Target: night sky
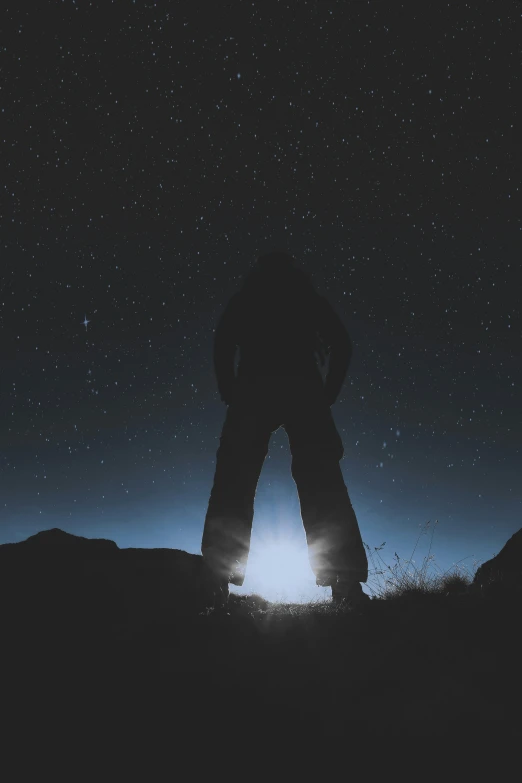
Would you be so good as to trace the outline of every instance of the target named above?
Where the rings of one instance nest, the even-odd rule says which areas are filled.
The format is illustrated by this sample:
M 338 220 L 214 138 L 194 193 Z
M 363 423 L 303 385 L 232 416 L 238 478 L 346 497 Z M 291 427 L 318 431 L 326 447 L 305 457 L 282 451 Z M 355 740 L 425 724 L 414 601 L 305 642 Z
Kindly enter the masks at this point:
M 0 543 L 16 541 L 53 526 L 84 536 L 112 538 L 121 546 L 172 547 L 198 553 L 225 408 L 218 395 L 212 364 L 213 329 L 227 302 L 259 255 L 276 249 L 292 253 L 342 319 L 353 341 L 353 357 L 343 389 L 332 411 L 346 449 L 342 469 L 365 542 L 408 557 L 423 524 L 438 521 L 432 548 L 440 568 L 490 558 L 522 524 L 520 251 L 522 239 L 520 102 L 522 5 L 514 0 L 470 3 L 368 2 L 236 2 L 205 4 L 68 0 L 3 9 L 1 116 L 0 351 Z M 305 545 L 286 434 L 274 434 L 257 490 L 252 557 L 266 539 Z

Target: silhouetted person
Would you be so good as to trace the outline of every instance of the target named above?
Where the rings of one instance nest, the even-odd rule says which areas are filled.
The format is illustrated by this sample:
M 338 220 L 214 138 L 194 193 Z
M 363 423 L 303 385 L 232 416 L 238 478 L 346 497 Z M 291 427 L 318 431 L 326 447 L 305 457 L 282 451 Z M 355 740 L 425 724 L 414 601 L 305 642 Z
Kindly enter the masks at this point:
M 215 475 L 206 516 L 201 549 L 205 566 L 215 585 L 218 604 L 226 603 L 229 584 L 243 585 L 250 544 L 256 487 L 272 434 L 282 425 L 288 435 L 292 459 L 291 470 L 297 488 L 312 568 L 318 585 L 332 586 L 332 599 L 354 601 L 366 598 L 359 583 L 367 581 L 368 564 L 357 521 L 343 478 L 339 462 L 345 451 L 330 410 L 340 391 L 351 359 L 351 342 L 347 331 L 325 298 L 317 293 L 308 277 L 296 267 L 292 258 L 283 252 L 261 256 L 246 277 L 241 290 L 232 296 L 216 328 L 214 347 L 214 366 L 221 398 L 228 408 L 217 452 Z M 328 370 L 324 382 L 317 361 L 323 366 L 329 354 Z M 240 353 L 236 377 L 235 358 L 237 347 Z

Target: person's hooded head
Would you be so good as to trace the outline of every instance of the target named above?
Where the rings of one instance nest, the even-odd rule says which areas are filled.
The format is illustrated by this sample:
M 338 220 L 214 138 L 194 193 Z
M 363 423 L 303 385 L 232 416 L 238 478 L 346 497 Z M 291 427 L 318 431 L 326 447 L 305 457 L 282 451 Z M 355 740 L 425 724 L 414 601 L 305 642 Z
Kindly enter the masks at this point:
M 294 258 L 289 254 L 279 251 L 275 251 L 259 257 L 253 266 L 246 275 L 241 290 L 244 295 L 256 297 L 260 296 L 277 299 L 281 295 L 289 298 L 293 301 L 307 299 L 317 295 L 310 279 L 297 265 Z
M 320 296 L 307 274 L 299 268 L 291 255 L 280 251 L 275 251 L 259 257 L 246 275 L 239 293 L 244 312 L 257 324 L 265 324 L 269 322 L 281 325 L 282 321 L 300 323 L 310 327 L 310 315 Z M 317 335 L 314 339 L 314 347 L 323 365 L 328 348 Z

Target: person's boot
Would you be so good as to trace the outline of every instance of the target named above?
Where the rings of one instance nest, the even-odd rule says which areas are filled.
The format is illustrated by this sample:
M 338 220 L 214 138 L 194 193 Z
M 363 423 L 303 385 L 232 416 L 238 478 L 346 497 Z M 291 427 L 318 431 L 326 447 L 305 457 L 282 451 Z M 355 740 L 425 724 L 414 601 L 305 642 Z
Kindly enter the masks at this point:
M 337 581 L 337 577 L 335 573 L 330 570 L 322 569 L 316 573 L 316 585 L 323 587 L 329 587 L 333 585 Z
M 370 598 L 363 590 L 360 582 L 351 580 L 345 580 L 339 578 L 331 585 L 332 593 L 332 604 L 341 607 L 346 607 L 357 608 L 370 602 Z

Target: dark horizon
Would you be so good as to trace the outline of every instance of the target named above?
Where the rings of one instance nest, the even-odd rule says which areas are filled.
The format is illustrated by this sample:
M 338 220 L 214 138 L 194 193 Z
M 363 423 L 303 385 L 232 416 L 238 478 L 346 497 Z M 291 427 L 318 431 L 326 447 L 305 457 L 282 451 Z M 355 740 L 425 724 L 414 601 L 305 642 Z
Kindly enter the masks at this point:
M 439 520 L 434 539 L 435 560 L 445 569 L 463 558 L 488 560 L 522 524 L 519 388 L 521 383 L 518 267 L 520 252 L 520 148 L 516 114 L 520 5 L 504 0 L 493 7 L 419 7 L 416 3 L 309 3 L 298 9 L 234 5 L 202 15 L 193 7 L 174 12 L 147 4 L 125 8 L 64 4 L 51 9 L 7 10 L 3 120 L 5 206 L 2 212 L 0 287 L 1 466 L 0 543 L 16 541 L 53 526 L 84 536 L 111 538 L 120 546 L 166 546 L 198 553 L 225 407 L 219 399 L 212 367 L 213 330 L 225 306 L 258 255 L 278 248 L 292 254 L 343 321 L 353 342 L 353 356 L 344 387 L 332 411 L 344 444 L 343 472 L 365 543 L 408 558 L 423 524 Z M 257 492 L 254 537 L 305 542 L 286 437 L 280 430 L 272 438 Z

